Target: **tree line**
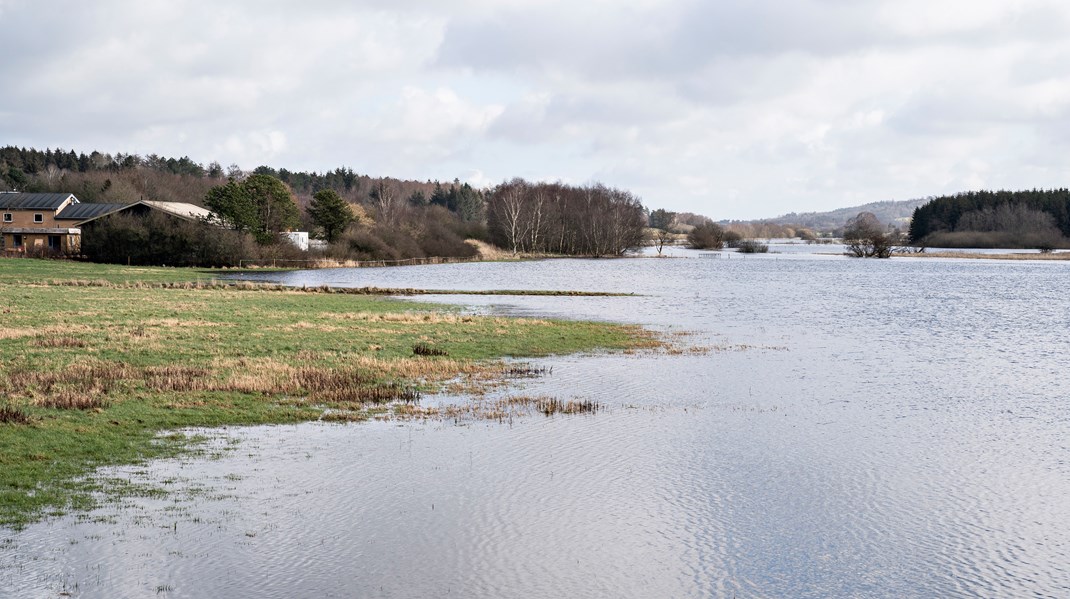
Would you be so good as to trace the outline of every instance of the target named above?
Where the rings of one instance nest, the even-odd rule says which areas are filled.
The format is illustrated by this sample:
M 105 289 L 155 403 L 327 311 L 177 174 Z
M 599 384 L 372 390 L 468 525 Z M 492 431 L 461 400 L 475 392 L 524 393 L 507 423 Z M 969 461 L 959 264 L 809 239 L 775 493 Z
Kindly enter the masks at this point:
M 593 256 L 618 256 L 637 248 L 643 244 L 647 215 L 639 199 L 629 192 L 598 184 L 572 186 L 561 183 L 534 183 L 517 178 L 498 185 L 486 194 L 486 217 L 490 238 L 497 245 L 514 253 L 545 253 Z
M 915 209 L 909 232 L 910 239 L 913 244 L 946 247 L 1033 247 L 1044 249 L 1067 246 L 1070 235 L 1070 190 L 1064 189 L 1019 191 L 979 191 L 932 198 L 925 204 Z
M 647 215 L 639 199 L 629 193 L 597 184 L 577 187 L 559 184 L 530 183 L 517 179 L 483 191 L 462 182 L 412 181 L 358 174 L 346 166 L 322 173 L 293 171 L 263 166 L 245 172 L 235 164 L 225 168 L 215 161 L 204 166 L 186 157 L 175 159 L 154 155 L 83 153 L 56 149 L 36 150 L 11 146 L 0 148 L 0 191 L 70 192 L 87 202 L 131 203 L 141 199 L 189 203 L 209 208 L 218 215 L 223 226 L 254 239 L 257 244 L 231 243 L 213 245 L 220 251 L 242 248 L 235 260 L 287 251 L 277 243 L 280 230 L 307 230 L 329 242 L 328 257 L 351 260 L 390 260 L 425 257 L 469 257 L 479 252 L 467 239 L 496 243 L 511 251 L 581 255 L 617 255 L 641 246 Z M 141 227 L 135 232 L 109 231 L 109 239 L 142 240 L 162 230 L 158 221 Z M 205 263 L 216 264 L 225 259 L 217 255 Z M 181 243 L 171 238 L 169 247 L 180 247 Z M 120 219 L 128 229 L 133 219 Z M 199 256 L 192 248 L 185 255 Z

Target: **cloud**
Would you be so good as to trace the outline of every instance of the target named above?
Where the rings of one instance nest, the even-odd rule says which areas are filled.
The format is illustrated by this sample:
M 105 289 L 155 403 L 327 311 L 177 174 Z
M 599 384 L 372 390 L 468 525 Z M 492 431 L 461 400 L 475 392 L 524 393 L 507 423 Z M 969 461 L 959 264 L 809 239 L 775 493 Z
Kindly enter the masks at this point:
M 143 4 L 116 0 L 82 3 L 0 0 L 0 79 L 6 82 L 0 110 L 6 144 L 182 155 L 198 160 L 322 170 L 345 164 L 371 174 L 492 182 L 518 176 L 629 186 L 650 205 L 734 218 L 838 207 L 857 202 L 922 196 L 981 185 L 1019 187 L 1065 185 L 1065 154 L 1070 126 L 1070 6 L 1048 0 L 857 0 L 741 1 L 646 0 L 622 4 L 611 0 L 367 0 L 360 2 L 305 0 L 298 9 L 280 0 L 211 3 L 195 0 Z

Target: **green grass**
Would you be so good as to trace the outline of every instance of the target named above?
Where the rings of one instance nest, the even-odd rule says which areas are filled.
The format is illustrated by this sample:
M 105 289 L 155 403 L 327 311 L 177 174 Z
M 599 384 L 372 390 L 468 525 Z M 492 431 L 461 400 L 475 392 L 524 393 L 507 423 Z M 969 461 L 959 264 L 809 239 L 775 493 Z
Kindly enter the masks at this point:
M 162 267 L 130 267 L 126 266 L 61 260 L 50 260 L 15 258 L 0 258 L 0 283 L 30 283 L 55 280 L 87 280 L 106 281 L 111 283 L 134 282 L 175 282 L 209 280 L 236 271 Z
M 647 346 L 656 343 L 641 329 L 602 323 L 464 316 L 453 309 L 372 296 L 257 289 L 141 287 L 125 283 L 159 283 L 201 279 L 203 272 L 189 269 L 152 269 L 32 260 L 0 260 L 0 420 L 6 408 L 10 422 L 0 423 L 0 526 L 21 526 L 43 516 L 88 508 L 104 483 L 87 475 L 100 466 L 134 463 L 190 450 L 191 442 L 185 435 L 159 434 L 181 428 L 295 422 L 320 418 L 326 408 L 342 409 L 356 420 L 389 408 L 350 392 L 384 389 L 433 389 L 460 375 L 494 374 L 496 359 Z M 416 343 L 445 351 L 445 357 L 413 356 Z M 64 285 L 63 280 L 103 281 L 95 286 Z

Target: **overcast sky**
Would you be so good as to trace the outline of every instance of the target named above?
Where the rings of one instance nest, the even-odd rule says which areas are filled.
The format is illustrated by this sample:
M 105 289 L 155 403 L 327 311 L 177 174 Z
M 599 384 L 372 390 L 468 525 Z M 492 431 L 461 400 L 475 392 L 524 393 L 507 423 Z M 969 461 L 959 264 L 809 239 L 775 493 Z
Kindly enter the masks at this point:
M 0 144 L 192 157 L 195 161 L 322 171 L 345 165 L 361 173 L 416 179 L 462 179 L 484 187 L 514 176 L 579 183 L 595 180 L 636 192 L 648 207 L 697 212 L 719 219 L 759 217 L 975 189 L 1067 186 L 1070 168 L 1070 2 L 1039 0 L 491 0 L 119 1 L 0 0 Z

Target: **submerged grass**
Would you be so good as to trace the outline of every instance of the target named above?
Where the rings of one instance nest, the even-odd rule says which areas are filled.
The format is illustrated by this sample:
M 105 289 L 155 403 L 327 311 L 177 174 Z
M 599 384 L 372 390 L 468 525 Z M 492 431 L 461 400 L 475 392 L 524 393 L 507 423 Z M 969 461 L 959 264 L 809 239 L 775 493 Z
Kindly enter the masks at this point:
M 94 492 L 109 484 L 86 476 L 99 466 L 127 464 L 189 450 L 192 442 L 186 435 L 159 433 L 180 428 L 325 420 L 362 420 L 395 406 L 397 412 L 422 410 L 417 404 L 421 391 L 480 386 L 507 376 L 511 367 L 496 359 L 654 346 L 660 343 L 642 329 L 602 323 L 480 317 L 457 314 L 453 309 L 371 296 L 193 283 L 204 273 L 189 269 L 150 269 L 27 260 L 0 260 L 0 309 L 4 318 L 0 336 L 0 526 L 20 526 L 40 517 L 90 507 Z

